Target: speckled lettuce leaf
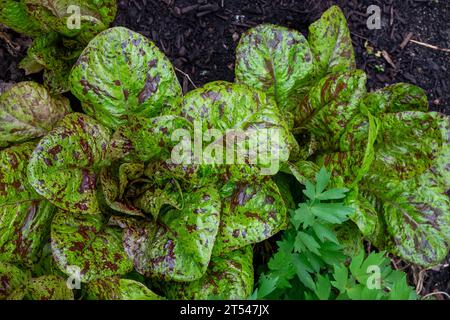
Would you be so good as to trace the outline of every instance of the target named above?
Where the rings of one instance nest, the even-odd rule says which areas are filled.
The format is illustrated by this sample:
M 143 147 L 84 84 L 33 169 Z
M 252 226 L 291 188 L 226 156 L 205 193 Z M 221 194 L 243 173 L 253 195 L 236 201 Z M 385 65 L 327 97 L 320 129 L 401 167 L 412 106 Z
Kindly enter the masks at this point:
M 218 298 L 226 300 L 246 300 L 251 294 L 253 290 L 254 275 L 253 272 L 253 253 L 252 246 L 246 246 L 244 248 L 226 253 L 222 255 L 212 257 L 211 261 L 205 274 L 198 280 L 190 282 L 170 282 L 162 286 L 162 290 L 166 293 L 168 299 L 206 300 L 214 298 Z
M 4 300 L 8 298 L 16 289 L 20 288 L 23 284 L 27 282 L 30 277 L 29 272 L 21 270 L 21 269 L 14 265 L 0 260 L 0 300 Z
M 183 201 L 179 199 L 183 199 L 183 195 L 180 187 L 177 181 L 173 179 L 173 180 L 168 182 L 165 186 L 160 188 L 156 187 L 144 187 L 144 191 L 137 196 L 133 203 L 134 205 L 147 215 L 151 215 L 155 220 L 158 219 L 159 214 L 163 208 L 169 206 L 179 210 L 181 210 L 183 205 Z
M 381 113 L 385 113 L 407 111 L 428 111 L 428 103 L 427 96 L 424 90 L 417 86 L 405 83 L 398 83 L 370 93 L 364 98 L 364 102 L 370 112 L 375 115 Z
M 14 146 L 0 151 L 0 260 L 16 262 L 26 266 L 30 266 L 38 260 L 41 249 L 49 233 L 49 224 L 53 216 L 54 208 L 50 203 L 42 199 L 33 189 L 28 182 L 26 173 L 27 167 L 27 162 L 36 144 L 32 142 L 27 142 L 20 145 Z
M 15 85 L 0 96 L 0 147 L 23 142 L 44 136 L 47 132 L 51 130 L 55 123 L 71 111 L 69 102 L 64 96 L 51 96 L 44 87 L 34 82 L 22 82 Z
M 88 283 L 84 290 L 84 298 L 88 300 L 161 300 L 162 298 L 153 292 L 141 283 L 134 280 L 126 279 L 122 279 L 115 277 L 109 277 L 96 280 Z
M 98 182 L 97 195 L 100 207 L 106 212 L 111 210 L 115 213 L 120 213 L 138 216 L 144 216 L 143 212 L 128 201 L 125 197 L 125 192 L 131 179 L 137 179 L 143 175 L 144 167 L 144 163 L 126 163 L 118 164 L 116 163 L 110 166 L 102 168 L 99 174 Z M 124 173 L 125 170 L 129 174 Z
M 0 151 L 0 206 L 10 205 L 14 205 L 22 201 L 37 200 L 41 198 L 34 190 L 27 180 L 27 167 L 28 161 L 36 145 L 36 142 L 27 142 L 20 145 L 12 146 Z
M 294 176 L 296 180 L 302 184 L 306 184 L 307 181 L 312 181 L 315 179 L 315 175 L 319 172 L 320 168 L 317 164 L 311 161 L 300 160 L 293 163 L 287 163 L 282 169 L 281 171 Z
M 81 282 L 87 282 L 106 277 L 123 275 L 132 270 L 134 264 L 128 258 L 124 250 L 122 243 L 122 234 L 121 229 L 107 225 L 104 218 L 101 214 L 90 214 L 70 213 L 60 210 L 56 214 L 51 225 L 51 242 L 53 255 L 57 264 L 62 271 L 69 275 L 74 273 L 75 268 L 79 268 Z
M 44 69 L 43 78 L 45 87 L 53 94 L 57 94 L 66 92 L 70 90 L 69 81 L 69 77 L 70 71 L 78 56 L 81 52 L 81 48 L 79 44 L 68 40 L 64 38 L 56 32 L 50 32 L 38 36 L 33 41 L 32 45 L 28 48 L 26 57 L 20 62 L 19 67 L 23 69 L 28 74 L 37 73 Z
M 20 288 L 14 291 L 8 298 L 8 300 L 74 300 L 73 290 L 69 289 L 64 278 L 52 275 L 48 275 L 32 279 L 27 283 Z
M 365 93 L 365 85 L 366 77 L 364 73 L 359 70 L 349 72 L 332 74 L 323 78 L 317 82 L 299 104 L 295 116 L 295 126 L 309 136 L 309 140 L 302 148 L 302 150 L 306 148 L 305 154 L 320 151 L 339 151 L 339 139 L 353 120 L 355 116 L 359 114 L 360 110 L 360 102 Z
M 122 27 L 115 27 L 102 32 L 93 39 L 85 49 L 79 58 L 70 75 L 71 91 L 82 103 L 83 110 L 106 126 L 114 129 L 127 123 L 129 115 L 138 115 L 149 118 L 164 114 L 166 110 L 177 109 L 181 101 L 181 88 L 170 62 L 156 46 L 142 35 Z
M 300 94 L 305 91 L 310 82 L 315 75 L 315 69 L 314 58 L 311 52 L 308 42 L 300 32 L 279 26 L 267 24 L 263 24 L 249 30 L 241 38 L 239 44 L 236 50 L 236 82 L 246 84 L 251 87 L 259 89 L 274 97 L 280 109 L 285 112 L 294 110 L 299 98 Z
M 31 156 L 28 167 L 28 174 L 29 182 L 39 194 L 46 198 L 56 206 L 62 209 L 73 212 L 98 213 L 98 202 L 96 196 L 96 183 L 98 171 L 105 163 L 105 156 L 110 135 L 110 131 L 88 116 L 78 113 L 71 113 L 62 119 L 49 134 L 41 140 Z
M 286 227 L 286 215 L 287 211 L 286 206 L 276 184 L 272 180 L 268 180 L 261 184 L 253 183 L 243 183 L 234 185 L 232 190 L 227 186 L 221 189 L 222 205 L 221 220 L 216 244 L 214 248 L 215 253 L 235 250 L 251 244 L 257 243 L 267 239 Z
M 380 124 L 377 118 L 373 117 L 369 112 L 365 115 L 357 114 L 350 122 L 343 134 L 340 140 L 340 151 L 332 153 L 326 153 L 316 157 L 316 164 L 327 167 L 335 175 L 342 177 L 346 187 L 350 188 L 354 188 L 365 175 L 370 170 L 375 157 L 375 150 L 374 146 L 375 142 L 378 137 L 379 128 Z
M 115 217 L 109 222 L 124 227 L 123 244 L 128 255 L 134 262 L 135 269 L 144 276 L 162 280 L 187 281 L 197 280 L 205 273 L 211 256 L 219 225 L 221 204 L 218 191 L 214 187 L 210 186 L 199 189 L 194 189 L 184 195 L 182 210 L 170 209 L 159 215 L 158 221 L 149 220 L 140 221 Z
M 86 43 L 99 32 L 107 28 L 114 19 L 117 10 L 116 5 L 116 1 L 112 0 L 105 0 L 101 1 L 91 0 L 24 0 L 29 14 L 38 21 L 42 28 L 46 30 L 51 30 L 72 38 L 77 37 L 79 42 Z M 69 28 L 68 23 L 75 12 L 70 10 L 70 6 L 77 6 L 80 11 L 80 28 Z
M 359 191 L 358 187 L 353 187 L 347 194 L 344 204 L 355 209 L 349 216 L 350 218 L 358 227 L 363 236 L 367 238 L 376 243 L 378 242 L 376 239 L 379 234 L 380 230 L 385 230 L 381 219 L 380 221 L 380 216 L 375 208 L 375 204 L 371 201 L 363 194 Z
M 385 177 L 397 180 L 404 180 L 419 176 L 426 171 L 432 169 L 436 179 L 449 188 L 450 186 L 450 148 L 449 144 L 450 140 L 449 134 L 450 130 L 449 118 L 438 113 L 431 112 L 405 111 L 406 112 L 390 113 L 384 114 L 380 116 L 381 126 L 379 135 L 375 148 L 375 159 L 371 168 L 372 172 L 377 172 L 381 174 Z
M 405 260 L 424 267 L 435 266 L 443 260 L 448 253 L 450 245 L 450 215 L 450 202 L 446 193 L 442 188 L 421 184 L 420 177 L 399 182 L 394 180 L 386 180 L 379 176 L 374 175 L 367 178 L 361 189 L 370 193 L 375 200 L 376 207 L 386 226 L 386 230 L 384 234 L 385 241 L 384 245 L 386 249 Z
M 136 161 L 144 162 L 168 159 L 171 155 L 172 150 L 180 141 L 172 139 L 172 135 L 176 129 L 185 130 L 189 135 L 192 130 L 192 124 L 184 118 L 172 115 L 166 115 L 153 118 L 135 117 L 130 117 L 129 124 L 119 127 L 112 136 L 108 152 L 108 158 L 112 160 L 118 160 L 131 162 Z
M 280 163 L 287 161 L 291 154 L 294 158 L 298 153 L 298 145 L 289 129 L 289 125 L 284 119 L 273 98 L 258 90 L 242 84 L 236 84 L 220 81 L 215 81 L 188 93 L 185 97 L 181 112 L 182 116 L 194 123 L 200 123 L 202 132 L 212 136 L 210 142 L 204 142 L 208 146 L 212 143 L 233 143 L 233 139 L 240 144 L 246 145 L 253 138 L 253 143 L 259 143 L 259 139 L 265 134 L 273 138 L 268 144 L 270 155 L 264 157 L 264 151 L 251 161 L 255 154 L 251 152 L 238 155 L 238 148 L 228 150 L 234 157 L 235 161 L 231 163 L 236 163 L 239 155 L 247 160 L 253 165 L 257 165 L 261 168 L 267 168 L 267 165 L 277 158 Z M 226 154 L 222 154 L 222 159 L 230 164 L 230 159 Z M 210 131 L 211 128 L 217 130 L 219 134 L 216 138 L 215 133 Z M 232 129 L 232 131 L 227 134 L 227 129 Z M 248 148 L 253 151 L 257 148 Z M 248 162 L 244 165 L 248 168 Z
M 34 36 L 38 35 L 43 32 L 38 22 L 32 16 L 28 14 L 24 1 L 12 0 L 0 0 L 0 23 L 5 25 L 19 33 L 25 34 L 29 36 Z
M 354 70 L 348 72 L 331 74 L 321 79 L 312 87 L 308 93 L 300 103 L 294 115 L 296 126 L 305 129 L 315 137 L 318 150 L 334 150 L 338 151 L 340 135 L 341 137 L 348 124 L 359 111 L 359 107 L 362 99 L 366 93 L 365 82 L 366 84 L 366 76 L 364 72 L 360 70 Z
M 41 254 L 42 248 L 49 236 L 50 226 L 55 211 L 55 207 L 45 200 L 31 200 L 29 201 L 19 201 L 15 204 L 0 205 L 0 259 L 4 261 L 9 261 L 21 264 L 30 267 L 39 260 Z
M 324 74 L 336 72 L 341 72 L 357 68 L 356 67 L 353 45 L 345 16 L 338 6 L 333 6 L 326 11 L 319 20 L 310 25 L 309 30 L 308 40 L 316 61 L 320 73 Z

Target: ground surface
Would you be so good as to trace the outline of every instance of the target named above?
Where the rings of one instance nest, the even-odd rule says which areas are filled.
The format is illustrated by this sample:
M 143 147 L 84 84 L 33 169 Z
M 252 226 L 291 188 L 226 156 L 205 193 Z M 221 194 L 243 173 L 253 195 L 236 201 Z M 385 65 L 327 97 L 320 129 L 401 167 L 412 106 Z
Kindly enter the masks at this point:
M 418 85 L 426 90 L 430 101 L 430 109 L 450 114 L 450 52 L 423 46 L 410 42 L 402 47 L 402 42 L 407 38 L 441 48 L 450 48 L 450 1 L 446 0 L 303 0 L 119 0 L 119 11 L 114 24 L 124 26 L 141 33 L 153 40 L 166 54 L 177 68 L 179 77 L 185 91 L 193 88 L 187 75 L 197 87 L 214 80 L 234 80 L 234 53 L 241 33 L 251 27 L 261 23 L 273 23 L 297 29 L 307 35 L 307 26 L 317 19 L 332 4 L 340 5 L 348 19 L 355 49 L 358 67 L 365 70 L 368 75 L 368 88 L 373 90 L 395 82 L 408 82 Z M 17 66 L 26 51 L 29 40 L 0 27 L 0 82 L 15 82 L 28 79 Z M 420 272 L 400 263 L 399 268 L 406 268 L 409 272 L 412 283 L 418 285 L 422 276 L 423 286 L 421 294 L 443 291 L 450 293 L 450 271 L 449 259 L 436 271 Z M 368 30 L 366 23 L 368 16 L 367 7 L 374 4 L 382 9 L 382 25 L 380 30 Z M 384 57 L 374 54 L 383 50 L 387 53 L 389 62 Z

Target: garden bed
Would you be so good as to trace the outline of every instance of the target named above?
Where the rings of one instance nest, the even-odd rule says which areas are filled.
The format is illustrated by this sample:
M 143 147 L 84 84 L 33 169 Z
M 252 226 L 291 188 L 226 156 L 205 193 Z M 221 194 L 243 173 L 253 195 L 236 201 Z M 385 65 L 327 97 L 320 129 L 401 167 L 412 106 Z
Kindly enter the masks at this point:
M 250 1 L 236 0 L 121 0 L 117 2 L 119 10 L 114 25 L 127 27 L 148 37 L 165 53 L 176 68 L 184 92 L 214 80 L 234 80 L 234 53 L 241 34 L 251 27 L 264 23 L 272 23 L 297 29 L 306 34 L 308 26 L 319 17 L 333 3 L 338 4 L 343 10 L 348 20 L 353 42 L 356 52 L 357 66 L 368 74 L 368 89 L 373 90 L 398 82 L 407 82 L 415 84 L 426 90 L 429 99 L 430 109 L 450 115 L 450 52 L 444 50 L 450 47 L 450 4 L 446 1 L 421 1 L 417 0 L 397 1 L 366 1 L 336 1 L 254 0 Z M 30 79 L 18 66 L 19 61 L 23 58 L 30 40 L 6 29 L 0 29 L 0 84 Z M 409 272 L 411 285 L 417 286 L 423 279 L 422 295 L 438 291 L 450 292 L 450 278 L 449 257 L 439 269 L 422 272 L 402 262 L 394 262 L 395 268 L 406 268 Z M 382 8 L 382 28 L 378 30 L 369 30 L 366 25 L 367 17 L 366 8 L 374 3 Z M 39 81 L 39 75 L 31 77 Z M 441 294 L 436 298 L 445 298 Z

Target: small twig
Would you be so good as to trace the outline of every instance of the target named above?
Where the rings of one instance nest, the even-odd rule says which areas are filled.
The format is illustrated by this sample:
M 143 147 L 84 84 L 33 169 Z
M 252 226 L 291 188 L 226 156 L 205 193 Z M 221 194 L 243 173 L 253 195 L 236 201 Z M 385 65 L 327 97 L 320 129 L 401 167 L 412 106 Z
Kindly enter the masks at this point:
M 426 47 L 432 49 L 446 52 L 450 52 L 450 49 L 445 48 L 441 48 L 436 46 L 421 42 L 414 40 L 411 39 L 410 42 Z
M 421 270 L 418 275 L 416 290 L 417 295 L 418 293 L 419 295 L 423 288 L 424 277 L 425 279 L 424 274 L 427 271 L 425 270 Z
M 382 50 L 381 53 L 383 57 L 388 63 L 390 65 L 395 69 L 397 69 L 397 67 L 392 60 L 389 54 L 384 50 Z
M 400 48 L 403 49 L 404 49 L 407 44 L 409 43 L 412 38 L 413 34 L 412 32 L 409 32 L 404 39 L 400 45 Z
M 17 52 L 20 50 L 20 46 L 17 44 L 13 43 L 13 42 L 9 36 L 9 35 L 1 31 L 0 32 L 0 39 L 3 39 L 7 45 L 6 47 L 9 53 L 14 56 L 17 56 Z
M 351 32 L 351 34 L 355 36 L 365 40 L 368 41 L 370 40 L 368 38 L 354 32 Z
M 182 75 L 186 77 L 193 86 L 194 88 L 198 88 L 197 87 L 188 74 L 176 67 L 174 69 L 178 72 L 182 74 Z
M 437 295 L 441 294 L 439 295 L 443 295 L 445 296 L 449 299 L 450 299 L 450 295 L 448 293 L 441 291 L 435 291 L 437 292 L 433 292 L 426 295 L 422 297 L 422 301 L 423 300 L 431 296 Z

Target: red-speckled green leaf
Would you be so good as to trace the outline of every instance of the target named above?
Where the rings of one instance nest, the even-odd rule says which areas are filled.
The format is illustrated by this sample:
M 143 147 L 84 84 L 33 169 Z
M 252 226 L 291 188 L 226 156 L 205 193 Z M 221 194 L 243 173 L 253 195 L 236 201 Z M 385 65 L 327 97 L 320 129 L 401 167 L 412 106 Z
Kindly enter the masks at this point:
M 84 298 L 88 300 L 161 300 L 162 298 L 153 292 L 140 282 L 128 279 L 122 279 L 114 277 L 104 278 L 88 283 L 84 291 Z
M 49 236 L 50 226 L 55 210 L 55 207 L 45 200 L 32 200 L 28 201 L 24 200 L 13 204 L 0 205 L 0 259 L 4 261 L 9 261 L 18 263 L 30 267 L 39 260 L 42 248 Z
M 13 293 L 13 291 L 21 287 L 24 283 L 28 282 L 30 276 L 29 272 L 21 270 L 21 269 L 14 265 L 0 260 L 0 300 L 4 300 Z
M 48 236 L 49 230 L 49 224 L 53 216 L 54 208 L 49 202 L 43 200 L 32 188 L 28 182 L 26 172 L 27 166 L 27 162 L 36 143 L 28 142 L 15 146 L 0 151 L 0 260 L 7 261 L 17 262 L 26 266 L 30 266 L 39 259 L 39 255 L 43 244 Z
M 41 137 L 51 130 L 55 123 L 71 111 L 69 102 L 65 97 L 59 96 L 51 96 L 44 87 L 34 82 L 22 82 L 15 85 L 0 96 L 0 147 L 15 143 L 19 143 Z
M 89 214 L 69 213 L 59 209 L 54 218 L 51 227 L 51 239 L 53 255 L 56 262 L 60 269 L 67 274 L 71 275 L 77 267 L 80 272 L 80 281 L 86 282 L 105 277 L 123 275 L 132 270 L 133 266 L 132 261 L 127 257 L 122 244 L 122 231 L 118 228 L 106 225 L 104 219 L 101 214 Z
M 381 126 L 379 137 L 375 146 L 376 156 L 372 168 L 373 172 L 382 172 L 382 176 L 402 180 L 416 177 L 428 170 L 433 165 L 435 177 L 450 188 L 450 154 L 449 137 L 450 129 L 449 118 L 438 113 L 429 113 L 414 111 L 404 111 L 406 112 L 391 113 L 380 115 Z
M 24 1 L 12 0 L 1 0 L 0 5 L 0 23 L 5 25 L 19 33 L 25 34 L 31 36 L 35 36 L 40 34 L 45 31 L 42 30 L 38 22 L 32 16 L 28 14 Z
M 312 134 L 316 140 L 318 149 L 324 150 L 337 149 L 339 145 L 338 141 L 348 124 L 359 111 L 360 102 L 366 93 L 365 85 L 366 81 L 366 75 L 361 69 L 343 73 L 336 73 L 323 78 L 314 85 L 299 105 L 294 116 L 297 127 L 306 128 L 310 134 Z
M 91 118 L 83 114 L 73 113 L 68 115 L 59 122 L 52 131 L 41 140 L 31 156 L 28 167 L 28 175 L 30 183 L 38 193 L 46 198 L 56 206 L 62 209 L 73 212 L 98 213 L 98 202 L 96 196 L 96 183 L 98 170 L 105 164 L 105 156 L 109 140 L 110 132 Z
M 375 115 L 381 113 L 408 111 L 428 111 L 428 103 L 427 96 L 424 90 L 414 85 L 403 83 L 398 83 L 370 93 L 365 97 L 364 102 L 371 113 Z
M 273 98 L 260 91 L 241 84 L 234 84 L 220 81 L 216 81 L 188 93 L 185 97 L 181 112 L 182 116 L 195 124 L 198 123 L 201 127 L 196 130 L 201 130 L 205 134 L 212 136 L 210 141 L 204 143 L 208 146 L 213 143 L 222 144 L 224 140 L 228 148 L 222 154 L 222 163 L 233 164 L 238 166 L 242 163 L 245 170 L 255 167 L 267 169 L 268 174 L 275 174 L 279 169 L 271 166 L 285 162 L 291 155 L 294 159 L 298 153 L 298 146 Z M 217 163 L 216 159 L 211 159 L 204 157 L 203 162 L 212 162 L 211 166 Z M 265 137 L 267 144 L 261 143 Z M 251 143 L 258 147 L 252 149 Z M 209 154 L 207 151 L 202 154 Z
M 0 151 L 0 206 L 10 205 L 14 205 L 22 201 L 37 200 L 41 198 L 33 189 L 28 182 L 27 175 L 27 167 L 28 161 L 36 145 L 34 142 L 27 142 L 20 145 L 10 147 Z
M 369 176 L 361 189 L 371 194 L 375 200 L 376 207 L 386 226 L 385 232 L 383 236 L 385 240 L 384 247 L 391 252 L 412 263 L 426 267 L 434 266 L 441 262 L 447 255 L 450 247 L 450 206 L 450 201 L 445 191 L 441 188 L 421 184 L 420 177 L 399 182 L 394 180 L 388 180 L 376 175 Z
M 119 173 L 122 167 L 122 174 L 125 166 L 129 170 L 133 170 L 132 174 L 136 174 L 135 179 L 139 178 L 143 173 L 144 167 L 143 163 L 124 163 L 119 165 L 115 164 L 109 167 L 102 168 L 99 175 L 99 180 L 97 193 L 100 205 L 105 212 L 111 210 L 117 213 L 121 213 L 138 216 L 144 216 L 143 212 L 128 201 L 124 196 L 124 192 L 128 185 L 129 180 L 123 181 L 131 176 L 125 177 Z
M 307 41 L 300 32 L 275 25 L 263 24 L 251 29 L 243 34 L 236 50 L 236 82 L 246 84 L 251 87 L 259 89 L 274 97 L 280 109 L 284 112 L 294 110 L 299 98 L 300 94 L 305 91 L 310 82 L 315 75 L 315 68 L 314 59 Z
M 354 51 L 346 19 L 340 8 L 336 6 L 333 6 L 325 12 L 319 20 L 310 25 L 309 30 L 308 40 L 317 63 L 320 73 L 324 74 L 336 72 L 341 72 L 357 68 L 356 67 Z
M 268 180 L 261 184 L 249 183 L 236 184 L 232 193 L 222 191 L 222 209 L 220 226 L 216 244 L 214 248 L 215 253 L 234 250 L 252 244 L 260 242 L 267 239 L 286 227 L 286 216 L 287 210 L 284 202 L 276 184 L 272 180 Z
M 111 222 L 124 228 L 123 243 L 128 256 L 134 261 L 135 269 L 145 276 L 162 280 L 187 281 L 197 280 L 205 273 L 211 256 L 219 225 L 221 204 L 218 192 L 214 187 L 210 186 L 199 189 L 192 190 L 184 195 L 182 210 L 171 209 L 159 215 L 158 221 L 140 221 L 115 217 Z
M 168 159 L 171 155 L 172 149 L 180 142 L 172 139 L 172 134 L 177 130 L 182 130 L 189 134 L 192 130 L 192 124 L 184 118 L 177 116 L 167 115 L 149 119 L 142 117 L 131 117 L 128 124 L 120 127 L 116 130 L 112 137 L 108 152 L 108 159 L 126 161 L 130 162 L 137 161 L 145 162 L 150 161 L 156 161 L 160 159 Z
M 116 1 L 112 0 L 104 0 L 100 1 L 94 0 L 24 0 L 28 13 L 40 23 L 42 29 L 49 31 L 49 30 L 57 32 L 67 37 L 73 38 L 75 37 L 81 42 L 86 44 L 95 34 L 107 28 L 114 19 L 116 12 Z M 79 11 L 79 15 L 80 23 L 79 27 L 71 26 L 71 22 L 74 21 L 78 12 L 74 10 L 74 5 Z
M 169 109 L 178 107 L 181 102 L 181 89 L 173 69 L 169 61 L 157 47 L 142 35 L 122 27 L 116 27 L 107 30 L 96 36 L 85 49 L 72 70 L 70 77 L 72 92 L 82 103 L 83 109 L 86 113 L 94 117 L 103 124 L 114 129 L 121 125 L 126 125 L 129 115 L 138 115 L 149 118 L 163 114 Z
M 73 290 L 69 289 L 64 278 L 52 275 L 48 275 L 32 279 L 27 283 L 20 288 L 14 291 L 8 298 L 8 300 L 74 300 Z
M 181 283 L 170 282 L 162 285 L 162 290 L 167 294 L 167 298 L 172 299 L 207 300 L 207 299 L 218 298 L 226 300 L 246 300 L 251 294 L 253 290 L 254 275 L 253 274 L 253 253 L 252 246 L 247 246 L 241 249 L 229 252 L 222 255 L 213 257 L 204 276 L 198 280 L 190 282 L 179 282 Z

